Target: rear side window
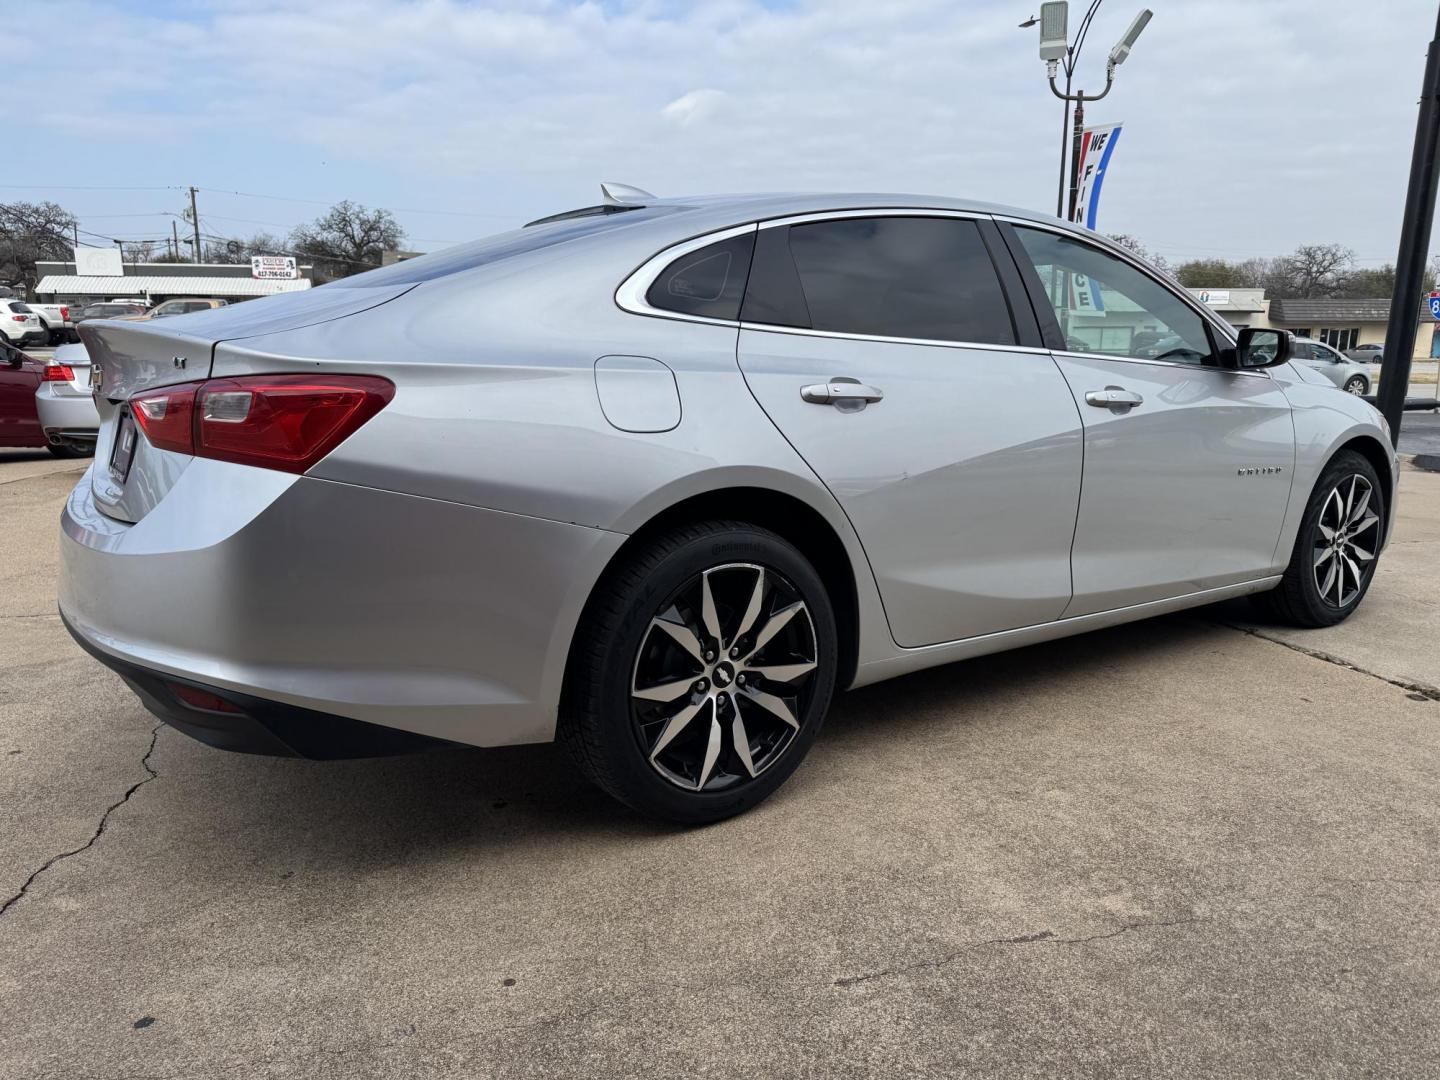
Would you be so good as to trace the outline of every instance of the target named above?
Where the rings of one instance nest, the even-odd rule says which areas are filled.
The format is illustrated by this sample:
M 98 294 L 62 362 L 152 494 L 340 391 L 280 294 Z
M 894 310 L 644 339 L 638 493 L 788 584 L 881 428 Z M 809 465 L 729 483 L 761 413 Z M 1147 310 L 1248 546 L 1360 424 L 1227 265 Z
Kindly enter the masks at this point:
M 650 306 L 662 310 L 730 321 L 738 320 L 754 247 L 755 235 L 752 230 L 743 235 L 716 242 L 678 257 L 663 270 L 647 290 L 646 299 Z
M 934 217 L 880 217 L 842 219 L 789 227 L 789 246 L 812 329 L 864 335 L 1011 345 L 1016 341 L 1013 323 L 998 276 L 975 222 L 963 219 Z

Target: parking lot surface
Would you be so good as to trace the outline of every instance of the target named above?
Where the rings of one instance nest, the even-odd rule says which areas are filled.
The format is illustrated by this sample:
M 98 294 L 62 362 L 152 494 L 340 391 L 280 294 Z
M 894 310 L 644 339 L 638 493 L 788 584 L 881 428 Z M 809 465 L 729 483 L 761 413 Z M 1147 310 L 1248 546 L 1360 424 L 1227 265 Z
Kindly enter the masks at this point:
M 1406 471 L 1396 538 L 1359 613 L 1341 628 L 1303 633 L 1250 623 L 1245 603 L 1143 623 L 927 672 L 842 696 L 810 758 L 778 795 L 745 818 L 683 831 L 638 819 L 582 783 L 556 747 L 445 751 L 407 758 L 322 764 L 224 754 L 157 725 L 119 681 L 72 645 L 53 609 L 58 512 L 78 464 L 0 451 L 0 646 L 0 1078 L 702 1076 L 1435 1076 L 1440 1055 L 1440 690 L 1440 604 L 1440 475 Z

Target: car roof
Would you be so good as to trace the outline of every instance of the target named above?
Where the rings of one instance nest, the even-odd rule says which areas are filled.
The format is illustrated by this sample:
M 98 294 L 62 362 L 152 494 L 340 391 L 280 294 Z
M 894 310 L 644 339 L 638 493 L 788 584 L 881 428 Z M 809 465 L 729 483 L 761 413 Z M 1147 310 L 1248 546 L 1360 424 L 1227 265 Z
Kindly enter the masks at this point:
M 855 209 L 910 209 L 949 210 L 1010 216 L 1031 220 L 1056 222 L 1053 215 L 997 203 L 965 198 L 907 193 L 865 192 L 799 192 L 780 193 L 732 194 L 646 199 L 636 205 L 665 206 L 692 211 L 698 216 L 732 220 L 736 223 L 802 214 L 831 212 Z
M 325 289 L 409 285 L 483 271 L 486 267 L 515 260 L 546 259 L 561 255 L 605 252 L 610 262 L 629 263 L 679 242 L 755 222 L 803 215 L 862 210 L 892 211 L 937 210 L 1002 215 L 1044 223 L 1091 236 L 1107 246 L 1114 246 L 1086 230 L 1065 224 L 1049 214 L 982 201 L 943 196 L 896 193 L 831 193 L 771 193 L 663 198 L 647 196 L 623 203 L 548 216 L 519 229 L 474 240 L 326 284 Z

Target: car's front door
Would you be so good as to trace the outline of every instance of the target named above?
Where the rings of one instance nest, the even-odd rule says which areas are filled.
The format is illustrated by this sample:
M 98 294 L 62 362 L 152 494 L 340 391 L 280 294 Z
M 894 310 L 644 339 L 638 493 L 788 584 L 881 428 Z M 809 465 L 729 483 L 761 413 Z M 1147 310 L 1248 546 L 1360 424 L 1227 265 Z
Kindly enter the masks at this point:
M 1054 356 L 1080 408 L 1085 428 L 1084 478 L 1072 556 L 1074 596 L 1066 617 L 1146 603 L 1261 578 L 1275 571 L 1277 544 L 1288 500 L 1295 452 L 1290 406 L 1279 385 L 1265 372 L 1240 372 L 1219 367 L 1218 349 L 1230 345 L 1181 293 L 1130 261 L 1067 233 L 1017 224 L 1010 233 L 1042 317 L 1054 316 L 1049 331 L 1060 335 Z
M 1040 336 L 1028 303 L 1012 314 L 1000 279 L 1003 272 L 1018 297 L 1023 288 L 993 222 L 960 216 L 865 212 L 812 221 L 761 225 L 743 307 L 737 355 L 749 387 L 772 420 L 833 493 L 853 523 L 875 573 L 894 637 L 901 646 L 919 646 L 1052 621 L 1070 600 L 1069 550 L 1079 490 L 1082 440 L 1077 409 Z

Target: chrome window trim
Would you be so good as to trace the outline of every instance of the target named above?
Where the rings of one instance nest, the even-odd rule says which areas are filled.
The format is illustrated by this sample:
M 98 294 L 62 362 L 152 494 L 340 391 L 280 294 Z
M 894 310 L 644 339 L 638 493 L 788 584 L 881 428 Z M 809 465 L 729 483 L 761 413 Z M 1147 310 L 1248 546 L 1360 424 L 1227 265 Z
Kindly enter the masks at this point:
M 645 261 L 620 284 L 614 295 L 615 302 L 622 310 L 639 315 L 738 328 L 739 320 L 727 320 L 672 311 L 651 306 L 646 298 L 649 288 L 668 265 L 679 257 L 709 245 L 758 231 L 758 224 L 752 223 L 704 234 L 665 248 Z
M 1154 282 L 1174 295 L 1199 315 L 1222 335 L 1223 339 L 1233 347 L 1237 340 L 1232 328 L 1209 308 L 1201 304 L 1182 287 L 1178 289 L 1157 276 L 1152 268 L 1123 248 L 1097 243 L 1084 233 L 1066 225 L 1000 214 L 992 215 L 994 220 L 1016 226 L 1034 228 L 1064 236 L 1078 243 L 1086 244 L 1129 264 Z
M 705 246 L 762 229 L 831 220 L 895 216 L 949 218 L 978 221 L 990 219 L 992 215 L 981 212 L 919 207 L 877 207 L 851 210 L 819 211 L 767 219 L 698 236 L 666 248 L 647 260 L 621 283 L 615 294 L 615 303 L 624 311 L 644 316 L 769 332 L 838 339 L 1049 355 L 1051 351 L 1042 347 L 997 344 L 943 339 L 920 339 L 828 331 L 710 318 L 656 308 L 648 303 L 646 294 L 656 278 L 675 259 Z
M 1112 361 L 1162 367 L 1187 371 L 1217 373 L 1227 375 L 1270 379 L 1268 370 L 1258 370 L 1254 371 L 1221 367 L 1217 365 L 1198 365 L 1148 358 L 1120 356 L 1108 354 L 1072 351 L 1052 350 L 1052 355 L 1058 357 Z
M 1051 356 L 1052 351 L 1040 346 L 1005 345 L 942 339 L 921 339 L 818 330 L 813 329 L 743 321 L 735 325 L 742 330 L 844 340 L 851 340 L 891 344 L 954 348 L 975 351 L 999 351 Z
M 764 229 L 833 220 L 880 217 L 925 217 L 954 218 L 977 221 L 987 219 L 990 215 L 972 211 L 908 207 L 878 207 L 852 210 L 820 211 L 763 220 L 758 223 L 760 229 Z

